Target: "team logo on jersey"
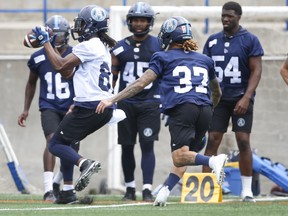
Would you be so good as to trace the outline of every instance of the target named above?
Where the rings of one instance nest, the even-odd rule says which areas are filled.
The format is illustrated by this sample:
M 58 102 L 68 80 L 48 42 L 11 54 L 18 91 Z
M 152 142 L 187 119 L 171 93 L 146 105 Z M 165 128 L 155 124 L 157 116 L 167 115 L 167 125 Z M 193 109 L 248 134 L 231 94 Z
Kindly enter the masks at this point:
M 148 137 L 152 136 L 152 134 L 153 132 L 151 128 L 145 128 L 143 132 L 144 136 Z
M 240 117 L 237 121 L 237 125 L 240 127 L 243 127 L 245 124 L 245 119 L 241 118 Z

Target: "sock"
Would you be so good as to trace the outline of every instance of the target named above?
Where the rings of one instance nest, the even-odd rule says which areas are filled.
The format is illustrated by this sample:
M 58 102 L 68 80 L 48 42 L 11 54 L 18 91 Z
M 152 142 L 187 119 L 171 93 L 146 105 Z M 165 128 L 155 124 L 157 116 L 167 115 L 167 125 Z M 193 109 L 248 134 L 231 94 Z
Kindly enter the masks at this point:
M 54 175 L 53 182 L 54 183 L 56 183 L 60 185 L 63 178 L 63 175 L 61 171 L 59 171 Z
M 241 176 L 242 185 L 242 189 L 241 196 L 243 198 L 246 196 L 253 197 L 252 188 L 251 190 L 252 182 L 252 176 Z
M 142 188 L 142 190 L 143 190 L 147 189 L 151 191 L 152 189 L 152 185 L 150 184 L 144 184 Z
M 136 188 L 136 185 L 135 180 L 130 182 L 125 182 L 125 183 L 126 189 L 127 187 Z
M 197 154 L 195 158 L 195 165 L 202 165 L 209 166 L 209 162 L 210 158 L 211 157 L 200 154 Z
M 78 165 L 79 169 L 82 165 L 87 159 L 82 159 L 79 163 L 79 167 Z
M 72 185 L 64 184 L 63 187 L 62 191 L 63 189 L 63 191 L 74 190 L 74 185 Z
M 45 171 L 43 175 L 44 179 L 44 191 L 45 193 L 49 191 L 53 190 L 52 183 L 53 185 L 53 172 L 49 171 L 46 172 Z
M 170 173 L 167 180 L 166 179 L 165 185 L 168 186 L 169 191 L 171 191 L 174 187 L 179 181 L 180 179 L 176 174 L 172 173 Z

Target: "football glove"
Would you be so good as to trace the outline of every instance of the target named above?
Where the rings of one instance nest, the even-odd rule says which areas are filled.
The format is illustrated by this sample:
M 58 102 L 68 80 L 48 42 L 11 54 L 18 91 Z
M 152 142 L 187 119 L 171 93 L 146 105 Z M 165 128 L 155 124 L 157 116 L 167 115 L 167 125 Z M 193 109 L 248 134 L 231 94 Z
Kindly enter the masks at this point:
M 50 27 L 36 27 L 33 29 L 32 30 L 40 44 L 40 45 L 44 45 L 45 43 L 50 41 L 49 28 Z

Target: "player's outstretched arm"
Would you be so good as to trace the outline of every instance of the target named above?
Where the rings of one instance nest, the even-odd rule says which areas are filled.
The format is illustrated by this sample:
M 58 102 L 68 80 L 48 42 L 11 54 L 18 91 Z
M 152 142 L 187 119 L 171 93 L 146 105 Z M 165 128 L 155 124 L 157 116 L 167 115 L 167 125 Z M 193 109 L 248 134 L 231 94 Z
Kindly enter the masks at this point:
M 103 113 L 106 107 L 108 107 L 115 103 L 124 99 L 127 98 L 131 97 L 142 91 L 143 89 L 157 78 L 157 74 L 153 71 L 151 69 L 147 69 L 143 75 L 127 87 L 123 90 L 109 99 L 101 100 L 96 109 L 96 113 Z

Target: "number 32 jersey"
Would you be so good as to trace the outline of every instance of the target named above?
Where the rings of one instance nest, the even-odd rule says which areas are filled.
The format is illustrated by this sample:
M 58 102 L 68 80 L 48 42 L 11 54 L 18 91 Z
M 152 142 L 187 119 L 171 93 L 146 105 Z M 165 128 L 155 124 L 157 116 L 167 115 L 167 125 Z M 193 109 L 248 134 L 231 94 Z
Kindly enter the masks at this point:
M 264 52 L 262 47 L 257 37 L 249 32 L 240 26 L 240 30 L 233 36 L 227 37 L 222 31 L 218 33 L 211 35 L 206 42 L 204 46 L 203 53 L 211 57 L 214 61 L 216 74 L 219 80 L 222 91 L 222 99 L 231 100 L 236 99 L 243 96 L 247 88 L 250 75 L 249 61 L 249 57 L 263 56 Z
M 28 60 L 27 64 L 30 69 L 32 73 L 37 73 L 40 80 L 39 105 L 40 110 L 46 109 L 50 109 L 58 111 L 66 112 L 71 104 L 73 104 L 74 91 L 73 86 L 73 81 L 62 78 L 61 74 L 56 72 L 53 67 L 49 61 L 44 48 L 42 48 L 31 55 L 30 59 Z M 72 52 L 72 47 L 69 46 L 63 55 L 63 57 L 67 55 Z

